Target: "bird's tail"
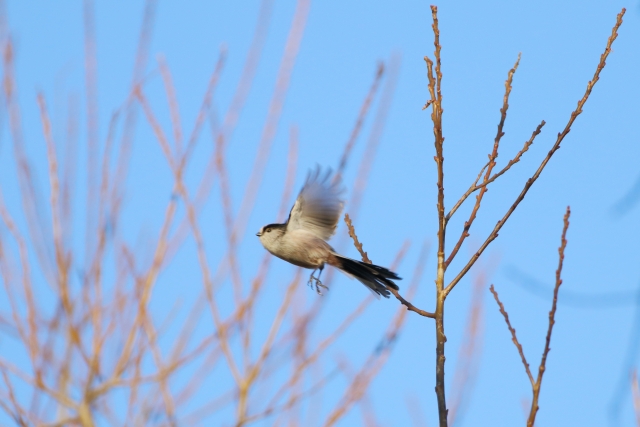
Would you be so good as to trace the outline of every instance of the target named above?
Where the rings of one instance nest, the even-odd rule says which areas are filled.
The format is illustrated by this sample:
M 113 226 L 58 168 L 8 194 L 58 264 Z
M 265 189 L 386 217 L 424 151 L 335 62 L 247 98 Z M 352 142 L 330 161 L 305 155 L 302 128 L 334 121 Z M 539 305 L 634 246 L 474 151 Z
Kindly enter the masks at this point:
M 337 265 L 333 265 L 349 275 L 354 277 L 366 286 L 376 294 L 388 298 L 390 293 L 387 287 L 397 290 L 400 288 L 390 279 L 401 280 L 397 274 L 385 268 L 373 264 L 369 264 L 334 254 Z

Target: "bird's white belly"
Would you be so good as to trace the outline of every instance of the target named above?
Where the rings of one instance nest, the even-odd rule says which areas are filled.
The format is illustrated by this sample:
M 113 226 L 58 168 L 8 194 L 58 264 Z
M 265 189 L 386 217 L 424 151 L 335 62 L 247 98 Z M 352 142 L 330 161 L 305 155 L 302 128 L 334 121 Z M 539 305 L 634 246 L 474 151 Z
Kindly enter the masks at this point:
M 328 255 L 334 251 L 329 244 L 320 238 L 310 233 L 303 231 L 288 232 L 283 238 L 281 242 L 278 246 L 272 253 L 282 259 L 298 266 L 311 269 L 315 269 L 323 265 L 327 260 Z

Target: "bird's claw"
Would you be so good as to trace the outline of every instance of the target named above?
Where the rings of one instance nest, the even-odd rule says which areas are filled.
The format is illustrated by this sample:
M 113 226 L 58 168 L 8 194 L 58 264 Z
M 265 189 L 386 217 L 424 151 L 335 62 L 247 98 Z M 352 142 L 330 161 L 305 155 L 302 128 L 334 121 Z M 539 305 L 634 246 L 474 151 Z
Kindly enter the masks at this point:
M 326 286 L 317 278 L 312 273 L 309 279 L 308 284 L 311 288 L 315 288 L 316 291 L 318 295 L 323 295 L 321 289 L 322 288 L 328 290 L 330 289 Z

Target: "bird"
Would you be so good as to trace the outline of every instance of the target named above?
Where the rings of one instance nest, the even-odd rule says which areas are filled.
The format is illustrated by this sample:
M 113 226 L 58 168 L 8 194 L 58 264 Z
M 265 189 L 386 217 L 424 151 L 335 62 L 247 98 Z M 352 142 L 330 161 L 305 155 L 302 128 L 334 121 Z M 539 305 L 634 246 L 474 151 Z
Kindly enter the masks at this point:
M 338 254 L 327 241 L 335 234 L 340 216 L 344 206 L 344 201 L 341 197 L 343 189 L 339 178 L 332 178 L 331 168 L 324 173 L 319 166 L 309 172 L 285 223 L 274 223 L 263 226 L 256 235 L 266 250 L 275 256 L 294 265 L 313 270 L 307 283 L 311 288 L 315 284 L 316 293 L 322 295 L 321 288 L 328 289 L 320 280 L 320 276 L 326 264 L 333 266 L 364 284 L 377 298 L 381 296 L 389 298 L 390 293 L 389 289 L 400 290 L 392 280 L 402 280 L 397 274 L 384 267 L 355 260 Z M 319 270 L 318 277 L 313 275 Z

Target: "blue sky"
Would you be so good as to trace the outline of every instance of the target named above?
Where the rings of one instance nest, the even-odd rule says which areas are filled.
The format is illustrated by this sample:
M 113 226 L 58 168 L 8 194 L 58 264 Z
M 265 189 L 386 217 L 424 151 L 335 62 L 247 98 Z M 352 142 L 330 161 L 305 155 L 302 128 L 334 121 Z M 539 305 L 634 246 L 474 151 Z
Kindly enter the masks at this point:
M 522 161 L 488 191 L 469 238 L 451 268 L 456 271 L 501 218 L 552 145 L 591 78 L 620 8 L 629 9 L 606 66 L 581 116 L 531 191 L 485 254 L 484 265 L 496 264 L 489 281 L 495 284 L 532 366 L 537 366 L 543 348 L 564 210 L 570 204 L 572 214 L 556 323 L 540 401 L 539 426 L 631 425 L 634 420 L 627 378 L 629 370 L 640 365 L 637 343 L 640 282 L 639 178 L 640 132 L 638 125 L 640 10 L 638 4 L 609 1 L 541 1 L 535 2 L 491 1 L 438 3 L 442 46 L 444 114 L 446 207 L 450 208 L 479 172 L 493 144 L 507 73 L 521 52 L 498 164 L 504 165 L 543 119 L 547 126 Z M 398 273 L 410 279 L 423 240 L 431 243 L 431 254 L 414 303 L 427 311 L 434 308 L 436 222 L 435 173 L 432 127 L 428 112 L 420 110 L 428 96 L 424 56 L 434 54 L 429 4 L 424 2 L 312 1 L 302 44 L 246 235 L 238 246 L 244 279 L 254 275 L 264 250 L 251 232 L 276 219 L 286 169 L 290 127 L 297 126 L 300 141 L 294 195 L 314 164 L 336 166 L 379 61 L 397 61 L 397 81 L 355 225 L 373 261 L 387 266 L 407 239 L 413 244 Z M 155 59 L 162 54 L 172 71 L 185 130 L 192 126 L 221 46 L 225 45 L 229 56 L 212 104 L 220 116 L 227 110 L 240 75 L 257 19 L 259 2 L 192 2 L 160 1 L 157 5 L 146 72 L 151 74 L 145 91 L 167 130 L 171 124 Z M 35 94 L 41 90 L 48 99 L 56 132 L 62 133 L 67 96 L 75 94 L 84 112 L 83 26 L 81 2 L 7 2 L 7 20 L 16 48 L 16 70 L 27 151 L 34 160 L 43 189 L 47 189 L 44 147 Z M 496 304 L 485 289 L 482 345 L 477 380 L 460 426 L 524 425 L 522 401 L 530 397 L 528 380 Z M 406 399 L 418 401 L 429 426 L 437 420 L 434 386 L 435 340 L 433 322 L 411 314 L 387 364 L 371 386 L 371 399 L 382 425 L 410 425 Z M 275 0 L 264 49 L 249 96 L 227 151 L 233 208 L 239 209 L 263 128 L 295 2 Z M 104 141 L 111 114 L 125 102 L 129 89 L 144 6 L 142 1 L 96 4 L 99 134 Z M 123 213 L 127 220 L 120 232 L 135 249 L 144 254 L 161 223 L 162 207 L 170 196 L 172 178 L 147 122 L 139 115 Z M 397 300 L 377 301 L 355 331 L 326 362 L 328 367 L 342 352 L 362 361 L 397 308 Z M 187 253 L 178 255 L 154 292 L 153 309 L 160 312 L 175 297 L 193 298 L 201 277 Z M 446 312 L 448 377 L 451 381 L 472 292 L 473 271 L 448 298 Z M 356 282 L 338 275 L 324 305 L 326 316 L 337 319 L 369 294 Z M 1 117 L 0 180 L 7 205 L 18 216 L 20 208 L 6 117 Z M 200 219 L 213 258 L 223 252 L 224 227 L 216 188 Z M 379 102 L 375 102 L 345 173 L 345 184 L 352 187 Z M 276 260 L 269 279 L 272 291 L 262 301 L 265 313 L 280 303 L 279 276 L 290 277 L 294 268 Z M 457 237 L 471 206 L 465 206 L 451 223 L 449 245 Z M 206 148 L 197 148 L 193 170 L 203 170 Z M 358 425 L 361 421 L 356 409 L 340 425 Z M 80 116 L 79 144 L 86 142 L 85 116 Z M 78 210 L 85 204 L 80 171 Z M 358 254 L 348 243 L 340 248 L 350 257 Z M 346 232 L 341 225 L 335 245 Z

